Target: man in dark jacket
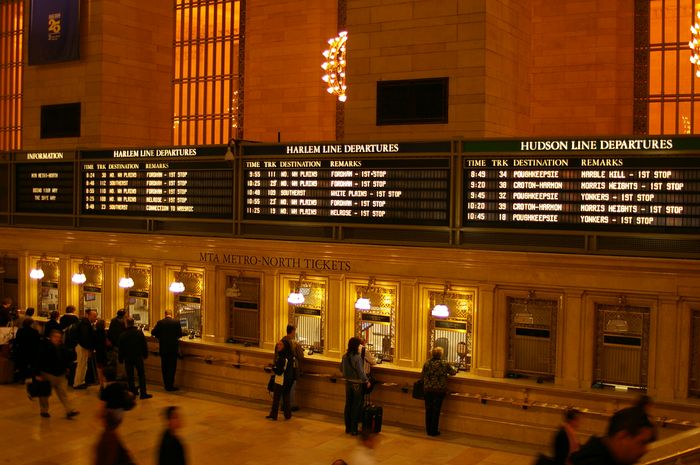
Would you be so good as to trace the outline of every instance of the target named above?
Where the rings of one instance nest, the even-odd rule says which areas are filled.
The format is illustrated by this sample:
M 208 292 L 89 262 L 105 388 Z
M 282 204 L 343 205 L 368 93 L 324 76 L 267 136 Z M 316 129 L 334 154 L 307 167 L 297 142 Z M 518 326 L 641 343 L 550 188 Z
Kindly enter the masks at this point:
M 117 310 L 117 315 L 110 322 L 108 330 L 108 337 L 111 343 L 113 348 L 118 348 L 119 344 L 119 339 L 121 334 L 126 328 L 126 319 L 125 315 L 126 313 L 124 309 Z
M 127 327 L 121 335 L 119 341 L 119 363 L 124 362 L 129 389 L 135 394 L 140 391 L 140 399 L 147 399 L 153 397 L 147 391 L 145 375 L 144 361 L 148 356 L 148 351 L 146 339 L 142 332 L 136 328 L 133 318 L 127 318 Z M 139 390 L 135 389 L 134 368 L 137 370 L 139 379 Z
M 66 416 L 70 419 L 79 413 L 73 408 L 70 400 L 67 394 L 67 381 L 66 376 L 72 357 L 68 350 L 63 346 L 62 339 L 62 332 L 57 330 L 52 330 L 49 334 L 47 339 L 42 340 L 39 350 L 36 365 L 36 373 L 37 379 L 48 381 L 62 403 L 66 411 Z M 40 415 L 45 418 L 50 417 L 49 410 L 49 396 L 39 396 L 40 411 Z
M 571 464 L 576 465 L 633 465 L 646 453 L 648 444 L 652 441 L 655 435 L 654 428 L 643 409 L 636 407 L 629 407 L 615 413 L 610 420 L 607 434 L 604 438 L 593 437 L 577 452 L 571 455 Z
M 61 330 L 65 330 L 74 323 L 78 322 L 79 318 L 75 313 L 75 307 L 72 305 L 68 305 L 65 310 L 65 314 L 60 317 L 59 322 Z
M 182 335 L 182 329 L 179 322 L 173 319 L 170 311 L 165 311 L 165 317 L 157 322 L 151 333 L 159 342 L 159 353 L 161 361 L 162 376 L 165 389 L 168 391 L 175 391 L 179 389 L 174 386 L 174 381 L 177 364 L 178 351 L 179 347 L 179 340 Z
M 94 324 L 97 319 L 97 312 L 93 309 L 89 309 L 85 311 L 85 315 L 78 324 L 76 353 L 77 359 L 77 363 L 73 387 L 75 389 L 86 389 L 87 385 L 85 381 L 89 360 L 93 355 L 95 348 L 96 340 Z

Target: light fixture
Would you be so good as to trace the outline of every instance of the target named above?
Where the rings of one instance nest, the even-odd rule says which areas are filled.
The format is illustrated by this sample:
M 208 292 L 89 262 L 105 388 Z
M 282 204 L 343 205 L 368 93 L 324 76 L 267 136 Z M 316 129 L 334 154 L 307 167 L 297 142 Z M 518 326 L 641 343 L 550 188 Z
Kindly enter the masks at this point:
M 79 266 L 79 270 L 77 273 L 73 274 L 72 279 L 71 279 L 74 284 L 80 285 L 84 284 L 87 280 L 86 276 L 84 272 L 84 265 L 88 265 L 88 260 L 86 257 L 81 264 Z
M 235 156 L 237 152 L 237 142 L 235 139 L 231 139 L 228 144 L 227 146 L 227 150 L 224 156 L 224 160 L 230 162 L 234 161 Z
M 301 272 L 297 285 L 291 293 L 288 296 L 287 300 L 289 304 L 294 305 L 299 305 L 304 303 L 305 299 L 304 295 L 300 291 L 302 283 L 305 278 L 305 273 Z
M 46 255 L 42 255 L 42 256 L 36 263 L 36 267 L 30 271 L 30 278 L 33 279 L 41 279 L 44 277 L 44 273 L 42 267 L 42 262 L 46 259 Z
M 321 79 L 327 84 L 327 90 L 331 95 L 336 95 L 339 101 L 346 102 L 346 90 L 347 88 L 345 75 L 346 65 L 346 54 L 347 32 L 343 31 L 336 37 L 328 40 L 330 48 L 322 53 L 325 59 L 321 66 L 325 73 Z
M 692 35 L 692 39 L 689 43 L 689 48 L 691 49 L 690 62 L 694 65 L 695 71 L 695 76 L 700 78 L 700 23 L 699 25 L 700 17 L 700 11 L 697 11 L 695 17 L 696 15 L 696 20 L 694 24 L 690 26 L 690 30 Z
M 130 275 L 132 270 L 135 266 L 135 262 L 132 262 L 127 269 L 126 274 L 126 276 L 122 277 L 119 282 L 119 287 L 124 289 L 128 289 L 134 286 L 134 281 L 131 277 Z
M 366 295 L 370 292 L 376 281 L 374 277 L 369 277 L 367 288 L 358 288 L 359 292 L 359 296 L 355 303 L 355 309 L 359 311 L 367 311 L 371 309 L 371 303 L 369 299 Z
M 449 317 L 449 309 L 445 302 L 447 293 L 451 288 L 450 282 L 446 282 L 444 288 L 443 294 L 442 294 L 440 302 L 436 304 L 433 308 L 431 312 L 432 317 L 437 318 L 445 318 Z
M 180 271 L 176 273 L 175 280 L 170 284 L 169 288 L 170 292 L 177 293 L 181 293 L 185 291 L 185 286 L 182 280 L 182 275 L 187 269 L 187 264 L 182 264 Z
M 228 298 L 233 298 L 238 297 L 242 294 L 239 285 L 238 287 L 238 282 L 242 277 L 243 272 L 239 272 L 238 277 L 233 278 L 232 281 L 231 286 L 225 289 L 225 296 Z

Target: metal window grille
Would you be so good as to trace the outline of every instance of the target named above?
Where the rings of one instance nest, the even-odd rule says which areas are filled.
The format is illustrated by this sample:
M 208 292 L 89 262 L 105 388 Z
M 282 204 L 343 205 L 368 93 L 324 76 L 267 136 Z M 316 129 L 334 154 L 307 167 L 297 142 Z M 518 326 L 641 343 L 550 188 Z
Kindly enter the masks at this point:
M 553 378 L 555 374 L 556 362 L 556 325 L 558 304 L 556 300 L 551 300 L 509 297 L 508 302 L 509 324 L 508 355 L 508 372 L 536 376 L 543 378 Z

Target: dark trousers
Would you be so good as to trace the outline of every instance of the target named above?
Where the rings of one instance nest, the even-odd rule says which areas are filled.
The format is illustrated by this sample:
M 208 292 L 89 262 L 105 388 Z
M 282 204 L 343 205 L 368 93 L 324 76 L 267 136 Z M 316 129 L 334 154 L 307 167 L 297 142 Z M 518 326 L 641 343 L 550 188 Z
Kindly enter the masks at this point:
M 174 386 L 174 381 L 177 364 L 177 353 L 166 353 L 160 352 L 161 364 L 161 368 L 163 381 L 165 389 L 172 389 Z
M 346 382 L 346 399 L 344 412 L 345 426 L 346 433 L 358 433 L 358 425 L 362 409 L 363 394 L 362 391 L 362 385 L 358 383 L 354 383 Z
M 437 392 L 425 391 L 424 395 L 425 407 L 425 418 L 426 434 L 433 436 L 439 434 L 439 420 L 442 404 L 446 394 L 443 392 Z
M 139 380 L 139 390 L 141 395 L 145 395 L 147 392 L 145 374 L 144 362 L 142 358 L 138 358 L 133 360 L 124 360 L 125 368 L 129 390 L 135 394 L 137 391 L 135 386 L 134 373 L 134 368 L 137 371 Z
M 274 384 L 273 401 L 269 416 L 275 419 L 277 419 L 279 409 L 280 399 L 281 397 L 283 401 L 284 418 L 288 419 L 292 417 L 290 400 L 291 382 L 281 384 Z

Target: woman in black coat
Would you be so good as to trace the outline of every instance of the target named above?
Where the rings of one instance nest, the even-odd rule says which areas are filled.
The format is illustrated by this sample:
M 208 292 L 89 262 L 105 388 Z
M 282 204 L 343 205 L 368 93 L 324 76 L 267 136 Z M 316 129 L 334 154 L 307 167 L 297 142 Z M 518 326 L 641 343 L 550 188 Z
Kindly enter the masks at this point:
M 13 352 L 18 379 L 30 378 L 33 373 L 33 368 L 36 363 L 41 339 L 39 332 L 32 326 L 34 321 L 30 316 L 23 320 L 21 328 L 17 331 L 13 347 Z
M 280 397 L 284 399 L 283 406 L 285 419 L 290 419 L 292 415 L 291 411 L 290 396 L 291 388 L 295 378 L 295 373 L 293 359 L 293 351 L 289 340 L 283 339 L 277 343 L 275 350 L 275 360 L 273 366 L 273 371 L 276 376 L 282 376 L 281 383 L 276 382 L 274 386 L 273 395 L 273 401 L 270 413 L 265 418 L 272 420 L 277 420 L 279 408 Z

